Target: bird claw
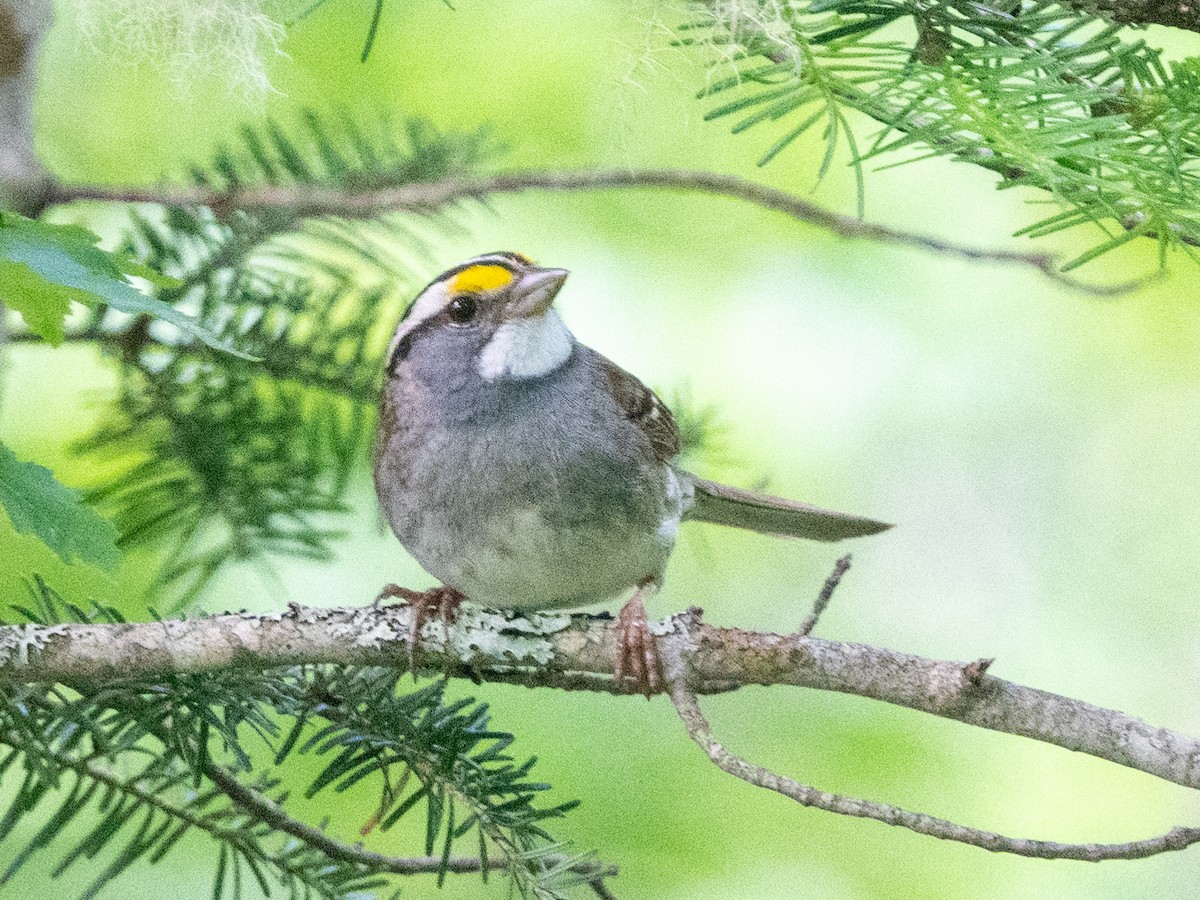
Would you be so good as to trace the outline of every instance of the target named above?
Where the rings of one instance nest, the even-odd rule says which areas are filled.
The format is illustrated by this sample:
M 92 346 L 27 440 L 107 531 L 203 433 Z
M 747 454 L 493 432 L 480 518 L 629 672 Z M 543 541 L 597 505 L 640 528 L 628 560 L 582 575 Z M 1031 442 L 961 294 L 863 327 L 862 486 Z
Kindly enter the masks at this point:
M 375 607 L 387 599 L 400 598 L 412 609 L 412 619 L 409 631 L 407 646 L 407 657 L 410 672 L 416 677 L 415 652 L 423 625 L 432 617 L 440 618 L 446 625 L 452 624 L 456 619 L 458 608 L 465 598 L 463 594 L 453 588 L 441 586 L 424 591 L 416 591 L 390 583 L 385 585 L 374 602 Z
M 664 682 L 661 661 L 655 636 L 650 632 L 642 596 L 644 588 L 639 588 L 619 612 L 617 619 L 617 651 L 614 669 L 614 678 L 621 690 L 628 693 L 636 691 L 643 693 L 648 699 L 654 694 L 662 691 Z
M 391 599 L 402 599 L 407 603 L 411 603 L 423 596 L 425 592 L 421 592 L 406 588 L 393 583 L 386 583 L 372 603 L 372 608 L 377 608 L 384 602 Z

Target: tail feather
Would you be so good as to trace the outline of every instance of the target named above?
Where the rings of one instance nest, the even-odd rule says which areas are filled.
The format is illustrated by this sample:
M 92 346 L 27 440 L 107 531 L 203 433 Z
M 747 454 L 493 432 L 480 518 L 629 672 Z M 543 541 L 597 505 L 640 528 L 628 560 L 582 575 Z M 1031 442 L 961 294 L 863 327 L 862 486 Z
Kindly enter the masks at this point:
M 692 476 L 694 488 L 694 504 L 685 517 L 689 519 L 742 528 L 773 535 L 796 537 L 829 542 L 879 533 L 892 527 L 892 525 L 859 516 L 835 512 L 792 500 L 744 490 Z

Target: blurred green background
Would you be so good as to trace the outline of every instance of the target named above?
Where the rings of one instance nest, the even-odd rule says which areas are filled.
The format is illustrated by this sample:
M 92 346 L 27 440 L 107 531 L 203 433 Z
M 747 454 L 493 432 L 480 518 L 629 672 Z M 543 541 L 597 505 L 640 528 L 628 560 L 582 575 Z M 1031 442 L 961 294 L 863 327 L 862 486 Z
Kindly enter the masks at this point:
M 457 229 L 428 230 L 434 251 L 421 277 L 483 250 L 514 249 L 573 272 L 559 306 L 577 335 L 667 394 L 678 387 L 721 411 L 725 453 L 704 474 L 899 523 L 895 531 L 854 545 L 855 562 L 817 633 L 943 658 L 996 657 L 993 674 L 1119 709 L 1192 734 L 1200 732 L 1197 589 L 1200 584 L 1200 278 L 1196 263 L 1177 257 L 1171 275 L 1132 295 L 1103 301 L 1056 287 L 1034 273 L 842 239 L 730 200 L 644 192 L 508 196 L 460 211 Z M 180 85 L 153 57 L 118 45 L 95 27 L 137 5 L 63 4 L 42 55 L 37 135 L 44 161 L 62 179 L 149 184 L 205 157 L 243 122 L 288 118 L 301 108 L 344 109 L 362 119 L 419 115 L 444 128 L 490 127 L 509 167 L 684 166 L 739 173 L 807 195 L 821 155 L 815 137 L 759 171 L 754 162 L 780 132 L 731 136 L 693 96 L 707 75 L 699 56 L 670 46 L 678 10 L 662 3 L 387 3 L 372 57 L 358 61 L 373 2 L 329 2 L 281 36 L 283 55 L 264 58 L 271 91 L 248 96 L 234 56 L 201 53 L 202 72 Z M 622 867 L 613 889 L 621 898 L 1195 897 L 1197 850 L 1103 865 L 1018 859 L 805 809 L 718 772 L 688 740 L 668 701 L 456 684 L 454 691 L 483 698 L 562 799 L 582 800 L 556 833 Z M 1084 756 L 855 698 L 785 688 L 749 689 L 703 702 L 720 739 L 738 753 L 823 789 L 872 798 L 1004 833 L 1064 841 L 1127 841 L 1200 820 L 1200 801 L 1182 789 Z M 683 535 L 654 615 L 700 604 L 711 623 L 788 632 L 799 624 L 842 548 L 787 542 L 693 525 Z M 91 347 L 20 348 L 9 355 L 0 410 L 0 436 L 23 456 L 51 465 L 70 484 L 88 480 L 65 448 L 90 429 L 116 380 Z M 287 600 L 332 605 L 367 603 L 386 580 L 422 587 L 431 582 L 382 528 L 364 462 L 335 564 L 279 562 L 275 580 L 252 568 L 226 573 L 205 596 L 205 608 L 281 609 Z M 939 161 L 868 173 L 867 218 L 978 245 L 997 245 L 1045 211 L 1034 192 L 995 192 L 992 174 Z M 0 601 L 25 596 L 19 574 L 39 570 L 67 595 L 121 602 L 148 577 L 136 557 L 114 576 L 61 564 L 0 528 Z M 108 890 L 108 897 L 209 896 L 214 854 L 196 837 L 159 869 L 142 866 Z M 373 809 L 370 792 L 298 806 L 349 839 Z M 1155 267 L 1156 246 L 1142 240 L 1084 270 L 1085 278 L 1118 281 Z M 6 889 L 20 898 L 56 897 L 87 880 L 50 881 L 48 857 Z M 854 178 L 838 166 L 814 194 L 827 207 L 854 212 Z M 437 897 L 505 896 L 504 881 L 457 875 Z M 420 852 L 409 831 L 373 836 L 371 847 L 401 856 Z M 1078 253 L 1092 236 L 1066 236 L 1041 248 Z M 433 879 L 417 879 L 407 895 L 434 896 Z

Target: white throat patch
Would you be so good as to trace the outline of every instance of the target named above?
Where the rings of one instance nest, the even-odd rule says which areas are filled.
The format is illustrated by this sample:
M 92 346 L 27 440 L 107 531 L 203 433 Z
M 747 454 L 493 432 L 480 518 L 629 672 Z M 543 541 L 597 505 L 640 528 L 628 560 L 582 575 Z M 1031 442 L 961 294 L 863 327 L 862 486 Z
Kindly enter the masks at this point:
M 489 382 L 504 378 L 521 379 L 540 377 L 562 366 L 570 356 L 573 344 L 573 337 L 556 312 L 552 309 L 539 316 L 507 322 L 499 326 L 478 357 L 478 371 L 482 378 Z

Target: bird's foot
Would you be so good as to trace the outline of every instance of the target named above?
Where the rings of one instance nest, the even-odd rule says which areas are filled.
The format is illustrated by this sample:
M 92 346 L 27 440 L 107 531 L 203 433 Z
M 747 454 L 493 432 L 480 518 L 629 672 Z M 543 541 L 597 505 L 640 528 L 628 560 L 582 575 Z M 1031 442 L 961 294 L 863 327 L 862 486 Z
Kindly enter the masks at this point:
M 411 589 L 400 586 L 394 583 L 386 583 L 372 603 L 372 607 L 376 608 L 388 600 L 397 598 L 409 603 L 423 596 L 425 592 L 416 591 Z
M 415 651 L 422 627 L 432 617 L 440 618 L 446 625 L 452 624 L 456 619 L 458 608 L 465 598 L 461 592 L 446 586 L 440 586 L 424 591 L 417 591 L 389 583 L 381 591 L 373 605 L 377 605 L 387 599 L 400 598 L 412 609 L 412 620 L 409 631 L 407 653 L 410 672 L 416 675 L 415 660 Z
M 642 585 L 622 608 L 617 616 L 617 651 L 614 669 L 614 678 L 621 690 L 631 693 L 638 690 L 649 699 L 651 695 L 662 691 L 664 681 L 661 661 L 655 637 L 649 629 L 643 597 L 648 585 Z

